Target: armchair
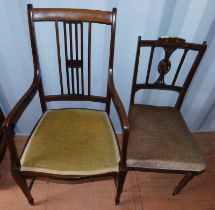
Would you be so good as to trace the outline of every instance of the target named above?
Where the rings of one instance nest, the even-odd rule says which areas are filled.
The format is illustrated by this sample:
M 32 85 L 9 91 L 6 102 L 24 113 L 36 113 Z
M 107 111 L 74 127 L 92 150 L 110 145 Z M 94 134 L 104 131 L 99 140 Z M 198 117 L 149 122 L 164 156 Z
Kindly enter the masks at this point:
M 35 179 L 42 177 L 48 178 L 51 180 L 89 180 L 103 177 L 107 177 L 117 179 L 121 155 L 118 146 L 118 140 L 113 126 L 109 117 L 111 101 L 113 101 L 119 116 L 123 131 L 123 138 L 127 138 L 128 124 L 128 120 L 123 106 L 114 86 L 113 75 L 114 46 L 115 42 L 116 14 L 116 8 L 111 11 L 105 11 L 81 9 L 45 8 L 35 8 L 31 5 L 28 5 L 28 14 L 29 28 L 34 66 L 34 76 L 32 84 L 8 115 L 3 124 L 3 130 L 7 139 L 11 157 L 11 172 L 16 182 L 19 186 L 30 204 L 34 206 L 34 201 L 30 191 Z M 47 94 L 44 85 L 45 81 L 41 73 L 43 70 L 40 66 L 36 33 L 36 24 L 46 23 L 53 23 L 56 40 L 56 47 L 60 92 L 55 94 Z M 108 76 L 105 96 L 97 96 L 92 93 L 91 62 L 92 33 L 94 25 L 102 25 L 111 29 L 109 37 L 104 37 L 110 41 Z M 22 152 L 20 158 L 14 143 L 15 132 L 14 128 L 18 120 L 24 111 L 28 106 L 38 91 L 43 114 L 35 126 Z M 49 109 L 48 103 L 55 101 L 90 101 L 105 104 L 105 111 L 79 108 L 57 109 Z M 84 58 L 87 54 L 87 66 L 84 65 Z M 31 179 L 31 183 L 27 185 L 26 179 Z M 87 39 L 84 38 L 84 31 L 87 31 Z M 64 40 L 64 51 L 62 51 L 63 46 L 61 38 Z M 65 61 L 65 68 L 62 66 Z M 64 52 L 64 57 L 62 57 L 62 52 Z

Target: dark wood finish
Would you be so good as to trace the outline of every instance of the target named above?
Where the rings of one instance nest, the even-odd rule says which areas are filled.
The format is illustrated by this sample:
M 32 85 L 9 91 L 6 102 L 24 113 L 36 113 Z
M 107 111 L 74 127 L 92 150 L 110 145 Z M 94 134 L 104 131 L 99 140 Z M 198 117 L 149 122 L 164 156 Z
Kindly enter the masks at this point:
M 154 53 L 154 51 L 155 47 L 153 47 L 155 46 L 151 47 L 150 57 L 148 65 L 147 75 L 146 80 L 146 84 L 148 84 L 150 71 L 151 71 L 151 66 Z
M 31 177 L 31 181 L 28 187 L 30 191 L 32 187 L 36 178 L 37 177 L 33 177 L 32 179 Z
M 152 47 L 150 46 L 159 47 L 176 47 L 176 45 L 178 49 L 186 49 L 190 50 L 199 51 L 199 49 L 200 45 L 195 43 L 189 43 L 184 41 L 186 40 L 175 37 L 168 37 L 166 38 L 160 37 L 158 40 L 140 40 L 140 47 Z M 206 42 L 202 43 L 206 45 Z M 141 39 L 141 37 L 139 38 Z
M 119 97 L 115 88 L 113 78 L 113 74 L 112 70 L 110 71 L 109 72 L 109 78 L 108 87 L 111 99 L 112 99 L 113 103 L 114 103 L 119 116 L 122 128 L 122 132 L 123 140 L 122 144 L 121 161 L 120 166 L 121 168 L 125 168 L 126 164 L 127 148 L 129 133 L 129 124 L 127 116 L 125 110 L 124 111 L 123 105 Z
M 78 61 L 79 55 L 79 51 L 78 48 L 79 50 L 78 45 L 78 30 L 77 23 L 75 23 L 75 42 L 76 56 L 76 60 Z M 77 93 L 79 96 L 79 69 L 80 68 L 76 67 L 76 75 L 77 89 Z
M 175 105 L 175 108 L 180 109 L 187 91 L 194 75 L 199 65 L 207 47 L 206 42 L 203 42 L 203 44 L 199 44 L 189 43 L 183 39 L 172 37 L 159 38 L 158 40 L 141 40 L 141 37 L 139 35 L 138 40 L 134 70 L 132 86 L 131 94 L 130 107 L 135 104 L 135 96 L 136 92 L 142 89 L 154 89 L 174 91 L 178 92 L 178 98 Z M 115 200 L 115 203 L 118 204 L 120 200 L 120 196 L 122 191 L 127 171 L 142 171 L 147 172 L 170 173 L 174 173 L 185 174 L 185 176 L 179 183 L 175 189 L 172 195 L 179 193 L 182 188 L 192 179 L 194 175 L 197 175 L 201 173 L 186 171 L 167 170 L 155 169 L 150 169 L 138 167 L 129 167 L 126 165 L 127 159 L 127 152 L 128 140 L 129 132 L 127 132 L 125 138 L 123 139 L 122 154 L 118 180 L 117 192 Z M 146 75 L 145 82 L 141 83 L 137 83 L 140 53 L 141 48 L 145 47 L 151 48 Z M 183 66 L 188 51 L 197 51 L 196 57 L 182 85 L 176 85 L 177 79 Z M 170 56 L 178 49 L 183 49 L 184 51 L 172 81 L 168 84 L 166 84 L 165 77 L 171 69 Z M 155 48 L 163 48 L 165 53 L 164 58 L 159 62 L 158 66 L 158 70 L 159 76 L 153 82 L 149 82 L 150 80 L 150 75 L 152 71 L 153 56 Z
M 29 30 L 31 41 L 32 53 L 34 64 L 34 76 L 33 81 L 30 87 L 13 108 L 5 120 L 3 126 L 3 132 L 7 139 L 11 157 L 11 171 L 15 180 L 20 187 L 30 204 L 34 204 L 30 191 L 35 178 L 40 177 L 44 177 L 52 179 L 69 180 L 87 180 L 98 179 L 101 177 L 107 177 L 116 179 L 118 172 L 104 174 L 93 176 L 70 176 L 56 175 L 45 173 L 37 173 L 32 171 L 26 172 L 20 172 L 21 165 L 14 139 L 15 133 L 14 128 L 18 120 L 38 91 L 40 99 L 42 111 L 45 112 L 47 109 L 47 102 L 56 101 L 92 101 L 106 104 L 106 110 L 109 114 L 111 100 L 112 100 L 119 116 L 123 131 L 124 142 L 127 142 L 128 132 L 129 128 L 127 116 L 122 103 L 115 89 L 113 77 L 113 68 L 114 48 L 115 38 L 116 16 L 116 8 L 112 12 L 108 11 L 72 9 L 49 9 L 39 8 L 33 9 L 33 5 L 28 5 L 28 12 Z M 60 95 L 46 95 L 44 91 L 41 76 L 36 40 L 34 23 L 38 21 L 52 21 L 55 25 L 56 41 L 58 60 L 60 87 Z M 108 27 L 111 27 L 110 51 L 109 60 L 109 71 L 107 89 L 107 94 L 104 96 L 95 96 L 91 94 L 91 54 L 92 24 L 96 24 L 104 24 Z M 84 42 L 83 37 L 84 29 L 83 25 L 86 21 L 89 24 L 88 33 L 88 60 L 88 89 L 86 95 L 84 92 L 84 71 L 83 67 L 84 47 Z M 60 39 L 59 26 L 58 27 L 59 22 L 63 22 L 65 62 L 66 66 L 65 70 L 66 74 L 66 86 L 63 85 L 63 71 L 62 67 Z M 26 179 L 32 178 L 32 181 L 28 187 Z M 63 87 L 68 87 L 66 92 Z M 78 33 L 78 27 L 80 27 L 80 33 Z M 76 79 L 74 73 L 75 69 L 76 71 Z M 79 87 L 79 82 L 81 83 L 80 88 Z M 80 49 L 80 56 L 78 51 Z M 73 39 L 75 43 L 72 42 Z
M 70 41 L 70 62 L 71 62 L 73 61 L 74 63 L 73 57 L 73 50 L 72 35 L 72 25 L 73 24 L 69 23 L 69 27 Z M 72 90 L 73 94 L 75 94 L 75 90 L 74 79 L 74 67 L 71 63 L 71 72 L 72 86 Z
M 25 179 L 18 170 L 13 169 L 11 170 L 12 174 L 12 175 L 18 185 L 22 191 L 23 193 L 26 197 L 29 203 L 29 204 L 34 205 L 34 200 L 30 192 L 30 188 L 33 186 L 29 186 L 31 187 L 29 188 Z
M 112 12 L 108 11 L 93 10 L 83 9 L 78 9 L 58 8 L 34 8 L 33 11 L 33 18 L 32 16 L 33 21 L 65 21 L 84 22 L 91 22 L 105 24 L 112 25 L 114 21 L 112 19 Z
M 106 103 L 106 97 L 90 95 L 91 96 L 81 95 L 49 95 L 45 96 L 45 98 L 46 103 L 47 102 L 56 101 L 72 101 L 70 100 L 77 101 L 91 101 L 103 103 Z
M 183 187 L 185 187 L 187 183 L 193 179 L 194 175 L 193 173 L 189 173 L 187 174 L 183 177 L 175 188 L 172 194 L 173 195 L 179 194 L 179 193 Z
M 82 95 L 84 95 L 84 74 L 83 69 L 84 57 L 83 52 L 84 54 L 84 46 L 83 42 L 84 44 L 83 35 L 84 37 L 83 32 L 83 23 L 80 24 L 81 30 L 80 28 L 81 32 L 81 56 L 82 64 L 80 68 L 81 68 L 81 81 L 82 87 L 81 85 L 82 89 Z
M 37 48 L 35 33 L 34 23 L 32 18 L 33 14 L 32 11 L 33 7 L 30 3 L 27 7 L 28 7 L 28 17 L 29 29 L 31 44 L 32 52 L 34 67 L 34 80 L 38 80 L 38 89 L 41 106 L 43 113 L 47 110 L 47 106 L 44 99 L 44 91 L 41 79 L 41 77 L 39 77 L 40 68 L 39 61 L 38 53 Z M 32 84 L 37 85 L 34 81 Z
M 118 205 L 120 201 L 119 198 L 120 200 L 120 196 L 122 192 L 124 183 L 126 178 L 127 172 L 129 171 L 125 170 L 120 170 L 118 177 L 117 190 L 115 201 L 115 204 Z
M 117 11 L 115 7 L 113 10 L 112 18 L 113 22 L 113 24 L 111 30 L 111 35 L 110 50 L 109 65 L 109 69 L 113 69 L 114 55 L 115 40 L 116 24 L 116 17 Z M 110 106 L 111 98 L 109 88 L 108 89 L 107 94 L 107 98 L 106 111 L 109 115 L 110 112 Z
M 90 97 L 91 93 L 91 82 L 90 84 L 91 78 L 91 37 L 92 25 L 93 24 L 89 23 L 88 36 L 88 94 Z
M 135 87 L 136 89 L 136 85 L 135 85 L 137 80 L 138 68 L 139 64 L 140 50 L 140 46 L 141 38 L 139 35 L 138 40 L 138 44 L 136 52 L 135 66 L 134 71 L 132 86 L 132 91 Z M 133 104 L 134 104 L 134 98 L 135 94 L 132 92 L 131 91 L 131 96 L 130 105 Z M 150 68 L 148 67 L 147 77 L 146 78 L 146 82 L 148 83 Z M 150 62 L 149 65 L 150 66 L 151 66 Z M 150 57 L 151 59 L 151 56 Z
M 180 93 L 181 91 L 182 93 L 183 87 L 178 86 L 174 86 L 174 87 L 171 85 L 162 84 L 158 83 L 159 84 L 136 84 L 134 88 L 135 91 L 137 91 L 141 89 L 154 89 L 167 90 L 179 92 Z
M 84 86 L 84 37 L 83 39 L 84 33 L 83 22 L 73 22 L 67 21 L 69 22 L 64 22 L 64 35 L 65 55 L 67 82 L 68 95 L 85 95 Z M 67 28 L 69 28 L 69 45 L 68 47 L 67 34 Z M 72 92 L 70 89 L 70 84 L 69 71 L 71 75 L 71 80 Z M 70 52 L 70 59 L 68 59 L 68 48 Z M 89 87 L 91 82 L 89 78 L 88 81 L 88 89 Z M 90 70 L 88 65 L 88 76 Z M 73 43 L 73 35 L 74 37 L 74 46 Z M 88 62 L 90 62 L 89 59 Z M 70 69 L 71 71 L 68 70 Z
M 64 94 L 63 87 L 62 71 L 61 63 L 61 59 L 60 46 L 59 34 L 58 21 L 55 21 L 56 38 L 57 47 L 58 63 L 59 70 L 60 84 L 61 94 Z
M 5 119 L 5 117 L 3 113 L 1 107 L 0 110 L 0 162 L 2 161 L 5 155 L 7 144 L 6 140 L 3 134 L 2 127 L 3 123 Z
M 179 64 L 178 69 L 177 67 L 176 73 L 172 82 L 172 86 L 174 86 L 176 81 L 178 77 L 178 75 L 183 64 L 188 51 L 188 49 L 185 49 L 182 57 Z
M 117 12 L 116 8 L 113 8 L 112 16 L 111 18 L 113 22 L 112 21 L 111 34 L 110 50 L 109 65 L 109 69 L 113 69 L 114 56 L 115 40 L 116 24 L 116 18 Z
M 67 86 L 68 94 L 70 94 L 70 86 L 69 71 L 69 67 L 68 69 L 70 62 L 71 64 L 71 59 L 69 63 L 68 56 L 67 41 L 67 34 L 66 25 L 65 21 L 63 25 L 64 29 L 64 44 L 65 52 L 66 66 L 66 70 L 67 82 Z
M 131 105 L 134 104 L 134 100 L 135 94 L 138 90 L 143 89 L 154 89 L 169 90 L 178 92 L 178 97 L 177 101 L 175 105 L 179 110 L 183 102 L 184 97 L 190 84 L 195 73 L 207 47 L 206 42 L 202 44 L 186 43 L 184 39 L 169 37 L 171 38 L 160 38 L 157 40 L 141 40 L 141 37 L 138 37 L 138 43 L 136 57 L 134 72 L 132 87 L 131 96 Z M 140 84 L 137 83 L 137 77 L 139 64 L 140 48 L 150 47 L 151 49 L 146 77 L 145 82 Z M 190 70 L 189 71 L 187 76 L 182 86 L 176 85 L 176 82 L 181 70 L 188 51 L 197 51 L 197 55 Z M 165 55 L 163 59 L 159 62 L 158 67 L 158 71 L 159 75 L 157 79 L 153 83 L 149 83 L 149 80 L 151 72 L 151 67 L 153 60 L 153 56 L 155 48 L 159 48 L 163 48 Z M 165 80 L 165 76 L 171 71 L 171 67 L 170 56 L 178 49 L 183 49 L 184 51 L 172 81 L 170 84 L 166 84 Z
M 82 60 L 67 60 L 66 63 L 67 67 L 72 68 L 82 68 L 83 64 Z

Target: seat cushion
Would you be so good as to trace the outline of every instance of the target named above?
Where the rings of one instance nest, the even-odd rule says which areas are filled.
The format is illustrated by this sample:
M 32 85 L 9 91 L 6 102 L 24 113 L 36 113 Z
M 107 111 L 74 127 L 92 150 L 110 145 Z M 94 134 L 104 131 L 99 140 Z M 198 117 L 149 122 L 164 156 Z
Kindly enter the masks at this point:
M 93 110 L 75 109 L 65 109 L 63 110 L 52 110 L 45 112 L 29 140 L 21 159 L 21 171 L 31 171 L 65 175 L 93 175 L 111 172 L 118 172 L 119 153 L 114 132 L 108 116 L 105 112 Z
M 130 167 L 138 167 L 150 169 L 165 169 L 172 170 L 195 171 L 199 172 L 205 169 L 206 165 L 204 157 L 188 128 L 179 110 L 171 107 L 161 107 L 141 105 L 135 105 L 131 107 L 129 115 L 130 127 L 130 131 L 128 147 L 128 152 L 127 165 Z

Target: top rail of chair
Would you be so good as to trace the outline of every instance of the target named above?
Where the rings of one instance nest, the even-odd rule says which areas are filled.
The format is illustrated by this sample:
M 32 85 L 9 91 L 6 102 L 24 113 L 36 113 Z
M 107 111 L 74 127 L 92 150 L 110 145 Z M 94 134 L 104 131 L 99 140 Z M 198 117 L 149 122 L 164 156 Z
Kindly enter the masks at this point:
M 157 40 L 139 40 L 140 47 L 152 47 L 150 46 L 159 47 L 171 47 L 171 46 L 184 49 L 188 49 L 196 51 L 198 51 L 206 47 L 206 42 L 204 42 L 201 44 L 191 43 L 187 42 L 184 40 L 180 42 L 176 42 L 177 39 L 172 38 L 170 39 L 165 39 L 161 38 Z M 172 39 L 173 41 L 173 42 L 171 41 Z
M 114 9 L 111 11 L 92 10 L 86 9 L 80 9 L 60 8 L 32 8 L 32 17 L 33 21 L 72 21 L 89 22 L 93 22 L 98 23 L 111 25 L 113 21 L 113 15 Z

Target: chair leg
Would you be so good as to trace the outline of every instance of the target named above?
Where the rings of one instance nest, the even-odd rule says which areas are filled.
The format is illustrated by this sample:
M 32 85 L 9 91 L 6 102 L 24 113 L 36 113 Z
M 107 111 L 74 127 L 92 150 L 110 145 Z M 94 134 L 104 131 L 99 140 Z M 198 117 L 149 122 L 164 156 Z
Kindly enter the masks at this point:
M 116 188 L 117 186 L 118 175 L 114 175 L 114 182 Z
M 127 173 L 127 170 L 123 171 L 119 171 L 118 177 L 117 190 L 116 196 L 115 199 L 115 204 L 118 205 L 120 201 L 120 196 L 123 189 L 124 184 Z
M 29 189 L 29 188 L 26 181 L 21 175 L 18 171 L 12 171 L 12 175 L 14 178 L 16 182 L 19 186 L 27 199 L 30 205 L 34 205 L 34 201 Z
M 172 195 L 174 195 L 179 194 L 183 187 L 185 187 L 186 184 L 193 179 L 194 175 L 193 173 L 189 173 L 187 174 L 182 178 L 178 184 L 174 189 Z

